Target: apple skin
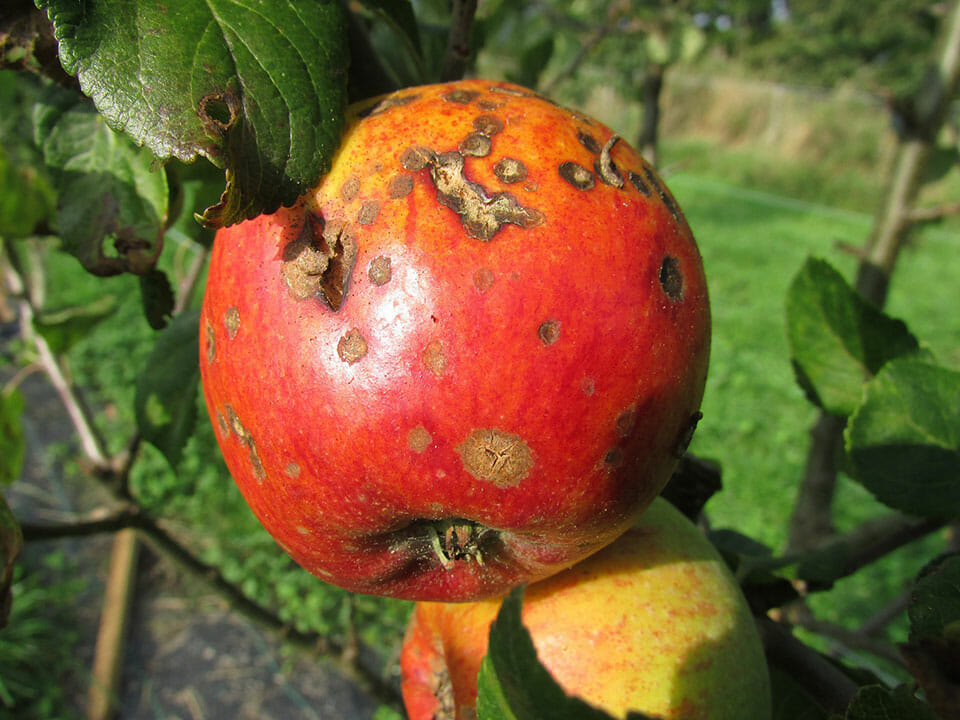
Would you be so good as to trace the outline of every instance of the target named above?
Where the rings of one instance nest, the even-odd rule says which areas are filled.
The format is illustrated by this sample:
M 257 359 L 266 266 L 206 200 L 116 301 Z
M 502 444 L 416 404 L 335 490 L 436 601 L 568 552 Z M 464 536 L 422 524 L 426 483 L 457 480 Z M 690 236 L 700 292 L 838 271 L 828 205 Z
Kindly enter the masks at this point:
M 769 720 L 771 713 L 769 675 L 759 635 L 738 585 L 711 544 L 690 521 L 665 500 L 658 498 L 631 529 L 610 545 L 570 569 L 526 587 L 522 615 L 540 659 L 564 690 L 621 719 L 630 709 L 668 720 Z M 459 604 L 417 603 L 410 621 L 401 654 L 402 693 L 410 720 L 466 720 L 472 717 L 477 694 L 477 675 L 487 647 L 490 626 L 500 609 L 500 599 Z
M 707 370 L 710 316 L 701 256 L 677 204 L 641 156 L 602 125 L 514 85 L 476 80 L 406 89 L 356 110 L 330 171 L 297 205 L 217 231 L 200 322 L 200 362 L 205 401 L 228 469 L 261 524 L 300 565 L 327 581 L 353 591 L 418 600 L 464 601 L 499 595 L 516 585 L 555 573 L 616 539 L 666 483 L 695 426 Z

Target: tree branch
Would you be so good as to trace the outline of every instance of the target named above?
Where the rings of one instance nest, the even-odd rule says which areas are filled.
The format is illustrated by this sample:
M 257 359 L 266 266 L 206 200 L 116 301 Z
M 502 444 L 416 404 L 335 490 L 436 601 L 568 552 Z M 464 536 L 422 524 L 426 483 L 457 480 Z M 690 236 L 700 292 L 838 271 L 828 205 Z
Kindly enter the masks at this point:
M 960 203 L 953 203 L 937 207 L 925 208 L 914 208 L 908 215 L 909 222 L 913 224 L 938 221 L 949 216 L 960 214 Z
M 903 660 L 897 648 L 891 644 L 875 638 L 863 632 L 848 629 L 840 625 L 820 620 L 814 617 L 807 605 L 800 603 L 788 607 L 783 617 L 789 623 L 836 642 L 848 649 L 855 650 L 861 650 L 888 661 L 900 667 L 904 666 Z
M 444 82 L 455 80 L 462 78 L 472 51 L 472 32 L 473 22 L 477 7 L 477 0 L 453 0 L 452 5 L 451 24 L 449 36 L 440 78 Z

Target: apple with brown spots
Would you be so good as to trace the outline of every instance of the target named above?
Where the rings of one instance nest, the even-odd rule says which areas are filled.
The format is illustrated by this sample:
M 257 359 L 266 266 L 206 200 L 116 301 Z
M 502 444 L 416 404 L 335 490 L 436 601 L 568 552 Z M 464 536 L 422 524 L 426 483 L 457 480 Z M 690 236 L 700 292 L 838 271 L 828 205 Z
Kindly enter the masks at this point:
M 696 424 L 707 368 L 710 323 L 706 285 L 698 249 L 676 202 L 643 158 L 603 125 L 515 85 L 475 80 L 403 90 L 357 109 L 330 172 L 296 206 L 219 231 L 212 256 L 199 333 L 204 394 L 228 468 L 258 519 L 294 559 L 321 578 L 354 591 L 428 600 L 469 600 L 501 594 L 517 584 L 548 576 L 597 551 L 623 533 L 666 483 Z
M 634 710 L 665 720 L 770 720 L 771 708 L 769 677 L 761 641 L 746 601 L 722 559 L 698 529 L 666 501 L 658 498 L 631 529 L 610 545 L 574 567 L 526 588 L 522 616 L 542 663 L 564 690 L 621 719 Z M 477 675 L 501 600 L 466 603 L 418 603 L 412 615 L 401 654 L 402 693 L 410 720 L 466 720 L 473 718 L 478 689 Z

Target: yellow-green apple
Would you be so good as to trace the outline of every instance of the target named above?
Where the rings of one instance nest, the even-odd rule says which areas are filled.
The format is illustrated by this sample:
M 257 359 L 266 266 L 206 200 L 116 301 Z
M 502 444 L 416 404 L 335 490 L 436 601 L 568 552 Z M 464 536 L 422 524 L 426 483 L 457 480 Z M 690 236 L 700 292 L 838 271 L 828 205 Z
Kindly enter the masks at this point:
M 668 720 L 770 720 L 771 704 L 768 672 L 759 636 L 744 597 L 723 561 L 698 528 L 663 499 L 657 499 L 630 530 L 610 545 L 570 569 L 526 587 L 522 615 L 540 660 L 565 691 L 622 719 L 630 709 Z M 477 694 L 477 674 L 486 651 L 490 627 L 502 601 L 493 599 L 469 603 L 418 603 L 411 617 L 401 655 L 402 691 L 410 720 L 466 720 L 472 717 Z
M 255 515 L 292 557 L 323 579 L 352 590 L 415 599 L 464 600 L 488 597 L 567 567 L 617 538 L 665 484 L 696 423 L 707 368 L 710 322 L 702 259 L 676 201 L 641 156 L 600 123 L 512 84 L 475 80 L 407 89 L 356 109 L 329 174 L 295 206 L 221 230 L 215 240 L 201 317 L 200 358 L 205 399 L 226 464 Z

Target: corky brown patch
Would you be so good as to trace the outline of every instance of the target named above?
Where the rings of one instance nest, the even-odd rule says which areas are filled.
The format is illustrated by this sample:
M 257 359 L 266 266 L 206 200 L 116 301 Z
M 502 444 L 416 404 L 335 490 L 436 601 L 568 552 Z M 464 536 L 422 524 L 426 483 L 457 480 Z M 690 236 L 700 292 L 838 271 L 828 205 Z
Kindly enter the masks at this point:
M 358 176 L 354 175 L 346 180 L 341 187 L 340 194 L 344 201 L 349 202 L 355 199 L 359 193 L 360 185 L 360 180 Z
M 357 254 L 357 244 L 352 229 L 343 222 L 326 222 L 316 214 L 307 212 L 301 233 L 283 249 L 282 277 L 292 297 L 299 301 L 314 297 L 319 298 L 335 311 L 341 307 Z
M 460 88 L 452 91 L 442 96 L 445 101 L 457 104 L 466 105 L 470 103 L 480 95 L 479 91 L 468 90 Z
M 299 464 L 293 461 L 287 463 L 284 471 L 287 476 L 291 478 L 296 478 L 300 476 L 301 470 Z
M 226 311 L 224 317 L 224 323 L 228 336 L 231 340 L 235 338 L 239 330 L 240 324 L 240 320 L 239 309 L 235 306 L 231 306 Z
M 548 346 L 552 345 L 558 341 L 560 336 L 560 322 L 553 319 L 547 319 L 539 325 L 537 333 L 540 340 L 544 346 Z
M 494 173 L 503 183 L 510 184 L 520 182 L 526 179 L 527 175 L 527 171 L 526 167 L 521 161 L 511 157 L 504 157 L 495 164 L 494 169 Z
M 431 179 L 436 187 L 438 201 L 459 215 L 466 234 L 470 237 L 487 242 L 506 224 L 512 224 L 524 228 L 531 228 L 544 223 L 544 214 L 537 209 L 522 206 L 515 196 L 505 191 L 490 196 L 483 186 L 467 179 L 464 174 L 464 156 L 458 152 L 446 152 L 439 154 L 433 153 L 428 161 Z
M 363 225 L 370 225 L 375 221 L 380 211 L 380 203 L 375 200 L 370 200 L 362 203 L 361 207 L 358 213 L 357 220 L 358 224 Z
M 442 343 L 438 340 L 433 340 L 424 349 L 421 354 L 421 360 L 426 368 L 438 378 L 443 376 L 447 368 L 447 360 Z
M 406 171 L 415 172 L 425 169 L 431 161 L 435 154 L 431 149 L 420 146 L 412 146 L 403 151 L 400 157 L 400 164 Z
M 492 147 L 492 140 L 487 136 L 478 132 L 474 132 L 467 136 L 458 146 L 459 151 L 463 156 L 484 157 L 490 154 Z
M 558 166 L 558 171 L 561 177 L 578 190 L 585 191 L 592 189 L 595 184 L 595 179 L 594 175 L 591 171 L 575 162 L 571 161 L 565 161 Z
M 680 269 L 678 258 L 671 256 L 665 256 L 660 267 L 658 275 L 658 280 L 664 292 L 671 301 L 678 302 L 682 300 L 684 296 L 684 281 L 682 272 Z
M 388 185 L 388 194 L 391 199 L 399 199 L 409 195 L 413 188 L 413 180 L 411 176 L 404 174 L 398 174 L 391 179 Z
M 337 353 L 341 360 L 351 365 L 362 359 L 367 353 L 368 347 L 367 342 L 358 329 L 353 328 L 340 338 L 337 347 Z
M 226 417 L 226 422 L 231 430 L 246 447 L 248 451 L 249 459 L 255 475 L 258 481 L 263 481 L 266 476 L 265 470 L 258 455 L 255 441 L 252 436 L 243 425 L 238 415 L 230 404 L 225 404 L 223 413 Z
M 644 166 L 643 171 L 647 181 L 657 192 L 662 201 L 676 221 L 681 221 L 682 217 L 679 208 L 669 193 L 663 185 L 661 180 L 652 169 Z
M 473 125 L 477 132 L 488 137 L 492 137 L 503 130 L 504 125 L 500 119 L 492 115 L 484 114 L 474 118 Z
M 492 287 L 495 281 L 495 277 L 493 272 L 486 268 L 480 268 L 473 273 L 473 282 L 475 287 L 480 293 L 484 293 Z
M 519 435 L 508 433 L 498 429 L 477 428 L 473 430 L 457 449 L 466 470 L 474 477 L 485 482 L 490 482 L 499 488 L 515 487 L 528 475 L 534 464 L 532 452 L 528 445 Z
M 613 147 L 620 138 L 616 135 L 613 135 L 602 148 L 600 156 L 595 162 L 595 169 L 601 180 L 606 184 L 618 188 L 622 188 L 624 184 L 624 180 L 622 175 L 619 170 L 613 162 L 610 155 Z
M 370 262 L 368 269 L 368 276 L 372 284 L 379 286 L 383 286 L 391 280 L 392 276 L 392 271 L 391 258 L 388 256 L 380 255 Z
M 415 101 L 421 97 L 419 93 L 399 96 L 391 96 L 385 99 L 370 109 L 360 113 L 360 117 L 367 117 L 382 114 L 395 107 L 399 107 L 407 105 Z
M 599 154 L 603 150 L 601 146 L 594 136 L 581 130 L 578 130 L 578 140 L 587 150 L 594 154 Z
M 628 178 L 632 185 L 645 196 L 650 197 L 652 193 L 650 186 L 645 181 L 641 175 L 633 171 L 628 171 Z
M 418 454 L 423 452 L 432 444 L 433 440 L 432 436 L 423 425 L 419 425 L 407 433 L 407 444 L 410 449 Z
M 206 350 L 206 357 L 208 362 L 213 363 L 216 357 L 215 334 L 213 327 L 208 319 L 204 319 Z

